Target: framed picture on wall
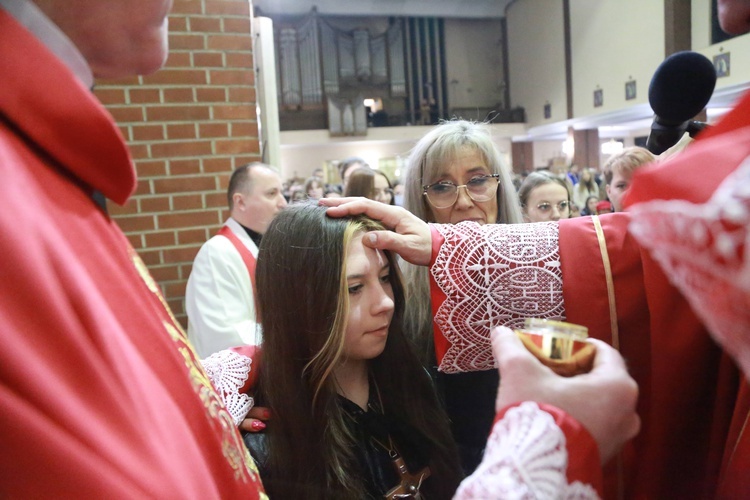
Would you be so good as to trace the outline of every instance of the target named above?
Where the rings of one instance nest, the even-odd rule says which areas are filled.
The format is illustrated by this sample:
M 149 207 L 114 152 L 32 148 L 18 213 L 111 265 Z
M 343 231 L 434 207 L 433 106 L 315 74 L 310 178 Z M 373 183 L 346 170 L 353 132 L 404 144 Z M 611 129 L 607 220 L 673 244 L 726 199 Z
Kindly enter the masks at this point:
M 636 82 L 635 80 L 631 80 L 625 83 L 625 100 L 631 100 L 635 99 L 637 94 Z
M 601 89 L 596 89 L 593 94 L 594 102 L 594 107 L 599 107 L 603 106 L 603 90 Z

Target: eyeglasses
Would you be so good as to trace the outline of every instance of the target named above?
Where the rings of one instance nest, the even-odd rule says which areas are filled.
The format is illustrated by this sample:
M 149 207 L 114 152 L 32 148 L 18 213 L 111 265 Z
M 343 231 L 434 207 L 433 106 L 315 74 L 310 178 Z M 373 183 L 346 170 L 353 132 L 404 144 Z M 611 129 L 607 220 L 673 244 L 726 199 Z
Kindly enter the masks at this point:
M 545 202 L 535 206 L 540 212 L 545 213 L 549 212 L 553 208 L 552 204 Z M 556 204 L 559 212 L 562 212 L 570 208 L 570 201 L 561 201 Z
M 423 185 L 423 194 L 432 206 L 439 209 L 451 207 L 457 201 L 459 188 L 465 188 L 468 195 L 473 201 L 480 202 L 488 201 L 494 197 L 498 187 L 500 174 L 492 174 L 473 177 L 464 185 L 456 185 L 449 181 L 442 181 L 428 185 Z

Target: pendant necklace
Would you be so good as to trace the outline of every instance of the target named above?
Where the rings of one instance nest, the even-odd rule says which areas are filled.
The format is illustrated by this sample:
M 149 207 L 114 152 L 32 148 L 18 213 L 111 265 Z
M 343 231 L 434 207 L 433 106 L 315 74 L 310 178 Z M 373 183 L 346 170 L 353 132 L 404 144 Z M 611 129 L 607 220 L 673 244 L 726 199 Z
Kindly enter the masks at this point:
M 388 435 L 388 446 L 373 436 L 370 437 L 373 441 L 387 451 L 397 474 L 400 479 L 400 483 L 394 487 L 385 494 L 385 499 L 421 499 L 423 498 L 419 490 L 424 480 L 430 476 L 430 469 L 426 466 L 413 475 L 408 469 L 403 458 L 398 452 L 394 444 L 390 435 Z M 377 396 L 380 408 L 379 413 L 384 414 L 382 401 L 379 389 L 376 383 L 373 381 Z M 372 405 L 368 403 L 368 407 L 373 411 L 377 411 Z

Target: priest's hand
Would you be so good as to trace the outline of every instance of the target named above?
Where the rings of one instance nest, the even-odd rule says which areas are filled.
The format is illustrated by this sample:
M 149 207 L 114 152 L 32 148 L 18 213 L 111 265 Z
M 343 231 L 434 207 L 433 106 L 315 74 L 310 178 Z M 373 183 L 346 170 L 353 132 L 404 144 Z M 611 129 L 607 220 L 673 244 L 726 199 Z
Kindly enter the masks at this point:
M 431 256 L 432 247 L 431 234 L 428 224 L 423 221 L 402 207 L 394 206 L 363 198 L 324 198 L 318 201 L 321 205 L 329 207 L 326 214 L 332 217 L 339 217 L 363 214 L 382 223 L 393 231 L 376 231 L 368 232 L 362 242 L 368 247 L 394 251 L 407 261 L 417 265 L 429 265 Z
M 496 406 L 498 411 L 509 405 L 524 401 L 531 401 L 552 405 L 564 411 L 581 423 L 598 443 L 601 459 L 603 464 L 616 453 L 626 441 L 636 436 L 640 428 L 640 419 L 635 412 L 638 394 L 638 386 L 627 372 L 624 361 L 617 351 L 603 342 L 591 339 L 597 350 L 593 368 L 590 372 L 572 377 L 563 377 L 556 374 L 528 352 L 516 335 L 509 328 L 499 327 L 491 331 L 493 352 L 501 374 Z

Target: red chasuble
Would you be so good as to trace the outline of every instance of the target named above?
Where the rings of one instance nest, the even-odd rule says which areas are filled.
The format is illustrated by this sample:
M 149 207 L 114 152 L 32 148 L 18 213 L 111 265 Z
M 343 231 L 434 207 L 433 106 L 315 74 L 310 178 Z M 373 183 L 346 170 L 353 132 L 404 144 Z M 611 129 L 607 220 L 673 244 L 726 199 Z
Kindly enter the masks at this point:
M 442 371 L 455 372 L 488 368 L 492 362 L 488 333 L 492 325 L 518 326 L 526 316 L 562 319 L 589 327 L 590 335 L 609 342 L 620 350 L 641 390 L 638 409 L 644 427 L 625 454 L 609 478 L 616 479 L 605 491 L 631 498 L 742 498 L 750 496 L 750 397 L 744 378 L 741 386 L 735 365 L 709 336 L 704 323 L 725 342 L 750 344 L 750 299 L 746 243 L 750 238 L 750 94 L 728 118 L 672 160 L 638 172 L 628 201 L 679 200 L 683 205 L 634 205 L 634 216 L 627 213 L 570 219 L 554 223 L 479 227 L 471 223 L 454 226 L 433 226 L 432 297 L 435 316 L 437 355 Z
M 750 343 L 750 232 L 750 92 L 716 125 L 701 133 L 697 141 L 672 160 L 638 171 L 626 201 L 634 213 L 631 229 L 690 302 L 693 308 L 715 337 L 733 354 L 747 353 Z M 750 375 L 750 365 L 746 360 L 742 366 L 744 374 L 739 391 L 734 391 L 736 403 L 729 433 L 714 433 L 709 453 L 713 456 L 724 454 L 716 496 L 720 498 L 750 498 L 750 393 L 747 380 Z
M 93 189 L 122 204 L 135 189 L 135 175 L 127 149 L 113 120 L 80 82 L 25 29 L 0 9 L 0 216 L 2 349 L 0 363 L 0 496 L 15 498 L 264 498 L 259 477 L 232 421 L 197 360 L 183 330 L 173 318 L 150 275 L 117 226 L 96 205 L 90 196 Z

